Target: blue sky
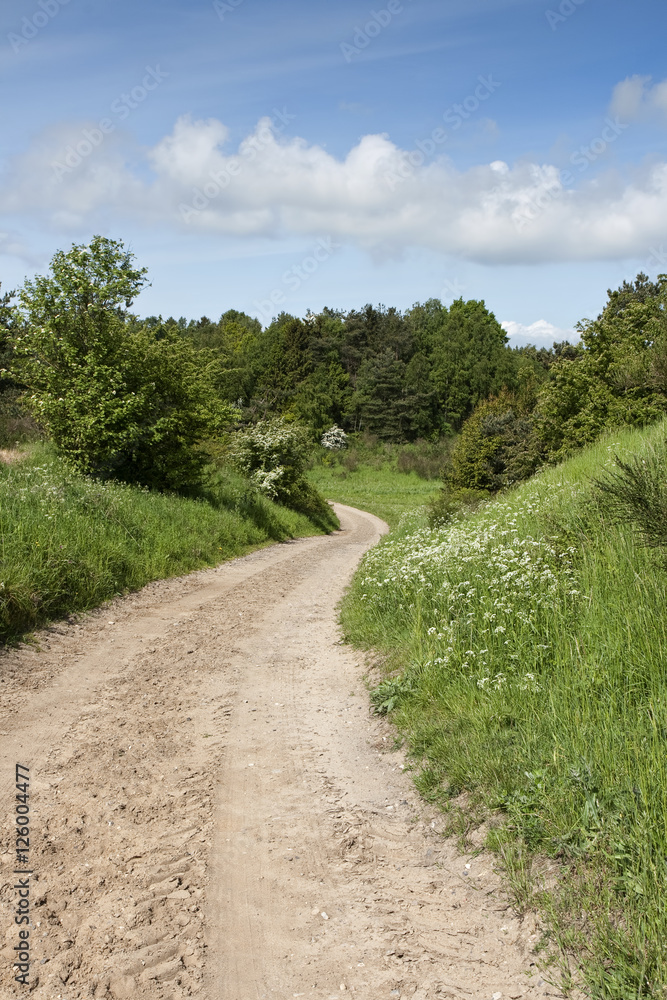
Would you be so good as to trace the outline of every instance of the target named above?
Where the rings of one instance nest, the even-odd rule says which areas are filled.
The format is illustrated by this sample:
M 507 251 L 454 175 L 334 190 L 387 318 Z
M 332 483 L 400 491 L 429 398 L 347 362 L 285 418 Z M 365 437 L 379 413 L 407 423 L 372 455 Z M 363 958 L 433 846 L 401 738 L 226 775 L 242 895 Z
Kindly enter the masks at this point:
M 0 280 L 6 289 L 47 268 L 53 252 L 102 232 L 129 244 L 152 281 L 134 305 L 139 313 L 196 317 L 241 308 L 266 322 L 281 309 L 300 315 L 329 306 L 349 309 L 371 302 L 406 308 L 428 298 L 483 298 L 516 341 L 550 342 L 602 308 L 606 291 L 643 269 L 652 275 L 667 271 L 667 74 L 664 53 L 667 11 L 663 0 L 540 0 L 343 0 L 322 2 L 250 0 L 113 2 L 98 0 L 7 0 L 0 11 L 0 69 L 5 96 L 0 134 Z

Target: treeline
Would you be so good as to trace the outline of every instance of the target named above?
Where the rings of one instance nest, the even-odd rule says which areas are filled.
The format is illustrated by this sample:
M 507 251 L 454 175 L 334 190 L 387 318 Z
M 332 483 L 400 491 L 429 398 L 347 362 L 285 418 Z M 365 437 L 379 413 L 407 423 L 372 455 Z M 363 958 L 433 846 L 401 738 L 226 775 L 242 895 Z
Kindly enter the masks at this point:
M 302 319 L 283 313 L 264 329 L 257 320 L 231 309 L 215 322 L 203 316 L 198 322 L 151 317 L 145 322 L 155 330 L 176 331 L 197 347 L 214 351 L 225 370 L 223 394 L 239 408 L 245 424 L 279 414 L 307 425 L 315 439 L 334 423 L 351 433 L 362 431 L 395 443 L 459 434 L 446 475 L 451 486 L 492 492 L 532 475 L 543 463 L 557 461 L 596 439 L 606 427 L 621 425 L 643 426 L 667 411 L 667 276 L 659 276 L 654 282 L 642 273 L 609 294 L 598 318 L 579 322 L 580 343 L 555 343 L 551 348 L 509 347 L 505 332 L 483 301 L 456 301 L 447 307 L 434 298 L 403 313 L 393 308 L 371 307 L 345 312 L 327 309 Z
M 646 424 L 667 411 L 667 275 L 653 281 L 643 274 L 612 292 L 598 318 L 579 323 L 580 344 L 558 343 L 551 348 L 510 347 L 505 332 L 483 301 L 458 299 L 448 307 L 433 298 L 406 311 L 369 305 L 346 312 L 327 308 L 302 319 L 283 312 L 266 327 L 245 313 L 228 309 L 217 321 L 135 316 L 128 308 L 146 279 L 122 244 L 95 236 L 90 244 L 55 254 L 49 276 L 27 281 L 17 294 L 0 296 L 1 365 L 0 422 L 8 436 L 25 418 L 16 399 L 23 388 L 33 418 L 83 470 L 159 488 L 184 488 L 207 460 L 206 442 L 278 418 L 303 429 L 313 444 L 334 424 L 349 433 L 364 432 L 386 442 L 403 443 L 457 436 L 445 477 L 449 488 L 494 492 L 595 440 L 607 426 Z
M 544 381 L 552 364 L 561 356 L 576 350 L 569 344 L 555 345 L 553 349 L 509 348 L 505 332 L 483 301 L 455 301 L 449 308 L 434 298 L 403 313 L 392 307 L 366 305 L 363 309 L 346 312 L 327 308 L 303 319 L 283 313 L 263 329 L 257 320 L 231 309 L 216 322 L 206 317 L 193 321 L 149 317 L 145 322 L 154 331 L 178 332 L 198 347 L 214 350 L 225 369 L 224 396 L 240 408 L 246 423 L 278 414 L 304 422 L 316 436 L 335 424 L 350 432 L 365 431 L 387 441 L 402 442 L 454 433 L 459 430 L 479 402 L 504 388 L 517 392 L 526 380 L 537 385 Z

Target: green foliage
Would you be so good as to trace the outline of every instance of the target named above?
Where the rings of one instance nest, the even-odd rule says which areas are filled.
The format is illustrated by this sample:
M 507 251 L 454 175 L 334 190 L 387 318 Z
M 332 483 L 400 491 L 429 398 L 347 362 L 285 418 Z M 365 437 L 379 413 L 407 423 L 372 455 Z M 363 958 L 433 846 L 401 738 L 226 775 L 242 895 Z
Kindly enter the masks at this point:
M 42 436 L 38 426 L 20 399 L 20 391 L 18 387 L 7 387 L 0 395 L 0 448 L 11 449 L 21 445 L 37 441 Z
M 69 253 L 59 252 L 53 258 L 50 276 L 28 281 L 20 291 L 13 342 L 14 350 L 13 373 L 27 388 L 26 397 L 32 411 L 61 454 L 81 471 L 162 489 L 183 490 L 197 486 L 207 456 L 195 447 L 201 440 L 218 432 L 232 419 L 233 411 L 219 400 L 216 389 L 220 371 L 215 360 L 202 354 L 173 332 L 130 324 L 124 311 L 144 283 L 144 271 L 132 267 L 132 256 L 119 242 L 96 236 L 88 246 L 73 246 Z
M 446 474 L 447 488 L 495 492 L 513 483 L 526 479 L 534 473 L 542 461 L 541 446 L 536 434 L 529 407 L 533 400 L 529 373 L 522 382 L 523 398 L 506 390 L 480 403 L 465 424 L 453 450 L 450 465 Z
M 438 494 L 427 506 L 429 526 L 435 528 L 444 526 L 459 516 L 470 514 L 476 510 L 484 503 L 489 500 L 489 493 L 485 490 L 469 488 L 454 488 L 445 485 Z
M 21 388 L 11 376 L 9 371 L 13 358 L 11 333 L 14 322 L 12 303 L 15 292 L 0 293 L 0 448 L 11 448 L 21 444 L 39 439 L 40 433 L 34 421 L 20 401 Z
M 359 645 L 386 652 L 399 676 L 376 693 L 377 706 L 390 712 L 418 767 L 418 783 L 438 802 L 463 791 L 474 810 L 501 811 L 505 823 L 493 839 L 518 897 L 541 908 L 554 942 L 570 957 L 584 991 L 595 997 L 663 997 L 667 979 L 667 914 L 663 905 L 667 889 L 667 772 L 664 749 L 667 732 L 667 618 L 667 574 L 656 571 L 655 558 L 625 521 L 630 512 L 638 527 L 664 515 L 664 441 L 665 421 L 643 431 L 617 431 L 557 468 L 547 469 L 467 517 L 433 530 L 415 514 L 366 556 L 342 608 L 345 634 Z M 548 891 L 530 879 L 531 860 L 548 855 L 560 868 Z M 621 515 L 621 524 L 600 510 L 594 479 L 614 485 L 606 495 Z
M 647 546 L 667 550 L 667 442 L 662 442 L 659 446 L 648 450 L 641 456 L 635 455 L 628 462 L 616 457 L 615 463 L 618 470 L 609 471 L 595 480 L 600 506 L 614 521 L 634 526 Z
M 487 310 L 484 302 L 473 301 L 465 302 L 461 298 L 452 304 L 448 311 L 443 311 L 442 324 L 430 333 L 433 372 L 432 379 L 437 398 L 440 418 L 444 429 L 448 425 L 458 429 L 479 402 L 506 386 L 512 388 L 515 380 L 512 352 L 506 348 L 507 336 L 493 314 Z
M 10 330 L 12 323 L 12 312 L 11 305 L 15 292 L 5 292 L 0 294 L 0 393 L 13 384 L 8 377 L 7 367 L 11 357 Z M 2 286 L 0 282 L 0 291 Z
M 344 370 L 335 353 L 331 352 L 327 361 L 319 364 L 296 388 L 292 410 L 297 418 L 313 429 L 314 439 L 333 423 L 342 423 L 349 406 L 351 392 L 349 376 Z
M 405 473 L 413 472 L 422 479 L 429 480 L 441 480 L 444 476 L 451 459 L 451 455 L 456 439 L 450 435 L 437 439 L 426 440 L 421 439 L 401 445 L 396 450 L 396 462 L 398 471 Z
M 376 713 L 380 715 L 386 715 L 394 710 L 402 698 L 412 693 L 415 687 L 414 678 L 410 675 L 402 675 L 397 677 L 383 680 L 371 691 L 371 702 Z
M 583 321 L 580 325 L 584 350 L 576 357 L 564 357 L 551 368 L 551 378 L 540 391 L 536 417 L 538 433 L 551 458 L 559 460 L 577 448 L 596 440 L 604 428 L 623 424 L 642 426 L 657 419 L 667 411 L 667 315 L 666 310 L 667 276 L 662 276 L 654 283 L 641 273 L 633 285 L 626 282 L 616 291 L 609 291 L 607 305 L 596 321 Z
M 209 485 L 205 499 L 192 499 L 114 482 L 101 482 L 76 472 L 44 446 L 33 447 L 29 456 L 9 466 L 0 463 L 0 532 L 2 539 L 0 570 L 0 641 L 8 641 L 47 621 L 77 611 L 91 608 L 123 591 L 137 589 L 152 580 L 183 574 L 242 554 L 273 541 L 318 533 L 321 529 L 304 516 L 279 506 L 257 492 L 248 481 L 227 469 L 218 472 Z
M 405 363 L 397 357 L 388 349 L 380 353 L 364 358 L 357 374 L 355 391 L 349 407 L 355 416 L 355 424 L 371 434 L 378 434 L 388 440 L 400 440 L 404 438 L 407 427 L 402 410 L 402 389 L 405 378 Z
M 309 426 L 314 443 L 333 422 L 349 433 L 366 432 L 397 443 L 442 436 L 461 424 L 480 400 L 507 385 L 515 388 L 518 367 L 529 363 L 542 379 L 552 353 L 542 350 L 540 360 L 509 350 L 503 330 L 482 302 L 456 302 L 448 309 L 435 299 L 402 314 L 393 308 L 367 306 L 346 313 L 325 308 L 320 314 L 308 314 L 303 320 L 283 312 L 263 330 L 245 314 L 227 311 L 216 324 L 206 317 L 189 324 L 168 320 L 165 329 L 176 329 L 196 346 L 212 348 L 227 370 L 219 388 L 224 399 L 244 405 L 243 420 L 257 421 L 279 413 Z M 157 327 L 162 321 L 153 316 L 151 323 Z
M 303 428 L 282 418 L 262 421 L 238 433 L 234 445 L 234 458 L 238 468 L 262 494 L 277 502 L 314 518 L 318 518 L 331 529 L 335 526 L 336 520 L 326 502 L 304 475 L 308 443 L 307 436 Z
M 432 481 L 438 478 L 449 450 L 449 439 L 439 442 L 417 442 L 406 445 L 398 445 L 383 441 L 368 435 L 357 435 L 350 439 L 346 451 L 332 454 L 324 449 L 318 451 L 314 462 L 308 473 L 308 478 L 323 495 L 336 501 L 371 512 L 384 520 L 393 528 L 397 527 L 403 516 L 433 498 L 436 484 Z
M 313 370 L 313 362 L 309 347 L 309 336 L 307 324 L 302 320 L 282 313 L 259 338 L 259 342 L 262 346 L 261 367 L 258 368 L 254 392 L 261 411 L 265 415 L 288 410 L 294 402 L 298 387 Z

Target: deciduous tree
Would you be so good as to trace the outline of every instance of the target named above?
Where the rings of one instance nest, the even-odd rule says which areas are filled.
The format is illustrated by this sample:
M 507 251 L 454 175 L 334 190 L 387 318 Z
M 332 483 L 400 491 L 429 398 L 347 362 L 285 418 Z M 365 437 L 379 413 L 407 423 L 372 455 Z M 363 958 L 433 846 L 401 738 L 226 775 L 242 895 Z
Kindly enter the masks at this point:
M 215 386 L 221 370 L 213 357 L 196 350 L 175 332 L 148 328 L 128 321 L 127 310 L 145 282 L 145 270 L 134 267 L 132 254 L 120 242 L 96 235 L 89 245 L 74 245 L 69 252 L 59 251 L 53 258 L 50 274 L 27 281 L 20 291 L 15 316 L 13 372 L 27 388 L 26 398 L 35 416 L 53 440 L 59 452 L 83 472 L 139 483 L 157 489 L 186 489 L 196 484 L 205 460 L 197 444 L 221 429 L 233 417 L 231 407 L 221 403 Z

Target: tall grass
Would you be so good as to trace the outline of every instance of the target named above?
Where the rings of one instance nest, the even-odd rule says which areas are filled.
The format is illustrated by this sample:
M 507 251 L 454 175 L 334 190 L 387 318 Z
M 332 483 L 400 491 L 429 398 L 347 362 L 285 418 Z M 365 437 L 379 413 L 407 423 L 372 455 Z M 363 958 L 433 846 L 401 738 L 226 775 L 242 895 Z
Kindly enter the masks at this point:
M 631 526 L 607 522 L 591 480 L 612 467 L 615 453 L 624 459 L 665 438 L 664 423 L 643 432 L 619 432 L 561 466 L 544 472 L 472 516 L 444 528 L 432 529 L 418 516 L 404 519 L 401 529 L 366 556 L 343 606 L 343 622 L 349 639 L 390 652 L 402 671 L 381 684 L 373 695 L 378 709 L 391 711 L 415 759 L 417 783 L 423 792 L 443 804 L 465 791 L 469 805 L 504 816 L 491 836 L 525 900 L 525 873 L 534 857 L 548 855 L 560 864 L 556 886 L 538 897 L 556 943 L 572 958 L 591 996 L 608 998 L 663 997 L 667 981 L 667 655 L 667 573 L 657 557 L 639 541 Z
M 47 620 L 95 606 L 119 593 L 141 587 L 149 581 L 217 564 L 268 542 L 317 533 L 336 526 L 332 513 L 330 525 L 317 524 L 260 496 L 243 478 L 230 472 L 220 473 L 204 499 L 190 499 L 151 492 L 119 483 L 102 483 L 73 472 L 45 447 L 38 445 L 27 459 L 11 465 L 0 465 L 0 640 L 6 641 Z

